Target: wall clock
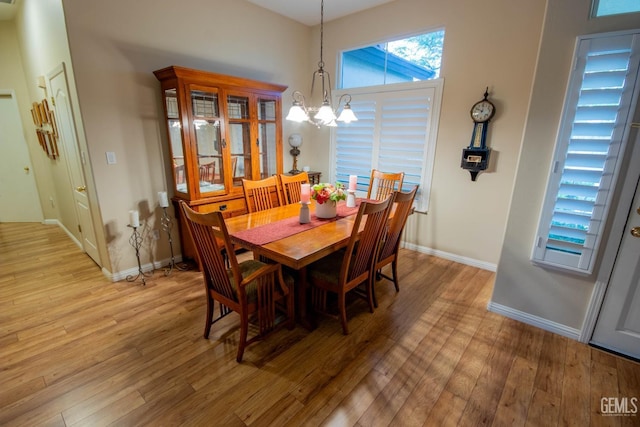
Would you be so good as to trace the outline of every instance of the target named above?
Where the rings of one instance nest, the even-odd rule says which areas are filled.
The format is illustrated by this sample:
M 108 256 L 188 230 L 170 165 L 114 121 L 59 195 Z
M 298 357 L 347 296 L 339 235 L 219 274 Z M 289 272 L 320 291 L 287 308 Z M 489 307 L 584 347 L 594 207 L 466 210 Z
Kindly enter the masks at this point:
M 479 172 L 486 169 L 489 161 L 490 149 L 486 147 L 487 130 L 489 122 L 495 114 L 495 107 L 493 103 L 487 99 L 489 95 L 487 87 L 484 94 L 484 98 L 473 105 L 470 111 L 470 115 L 474 125 L 470 144 L 467 148 L 463 149 L 461 164 L 462 168 L 470 172 L 472 181 L 475 181 Z

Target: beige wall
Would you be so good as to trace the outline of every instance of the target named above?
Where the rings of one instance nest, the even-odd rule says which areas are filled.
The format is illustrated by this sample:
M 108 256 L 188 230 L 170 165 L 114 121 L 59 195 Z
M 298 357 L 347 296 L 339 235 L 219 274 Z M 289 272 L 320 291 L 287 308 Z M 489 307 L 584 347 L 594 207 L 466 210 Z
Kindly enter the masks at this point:
M 34 211 L 27 216 L 35 218 L 55 218 L 50 209 L 46 208 L 48 204 L 44 196 L 51 191 L 49 183 L 47 170 L 48 166 L 48 159 L 39 145 L 30 111 L 32 103 L 24 71 L 16 27 L 13 21 L 0 22 L 0 89 L 15 91 L 17 103 L 23 126 L 24 138 L 27 144 L 36 183 L 39 192 L 40 202 L 39 206 L 33 206 Z M 10 185 L 10 183 L 2 183 L 2 185 Z
M 549 322 L 554 322 L 561 328 L 565 327 L 581 331 L 586 312 L 593 292 L 597 272 L 591 277 L 562 273 L 532 265 L 530 258 L 547 181 L 574 48 L 577 36 L 587 34 L 638 28 L 637 17 L 613 17 L 596 20 L 588 20 L 590 0 L 574 0 L 558 1 L 550 0 L 546 17 L 540 55 L 537 67 L 527 124 L 525 130 L 506 233 L 492 298 L 492 304 L 498 304 L 520 313 L 537 317 Z M 601 248 L 605 248 L 606 240 L 601 243 Z
M 580 329 L 595 279 L 562 274 L 532 266 L 529 257 L 555 139 L 575 37 L 580 34 L 630 28 L 635 24 L 631 18 L 608 18 L 594 22 L 587 19 L 590 0 L 537 0 L 533 1 L 489 0 L 480 3 L 472 0 L 435 1 L 399 0 L 325 24 L 325 68 L 334 73 L 338 51 L 443 27 L 446 31 L 442 72 L 445 83 L 436 153 L 431 210 L 425 215 L 413 215 L 407 228 L 407 237 L 414 248 L 491 268 L 499 262 L 493 303 L 571 328 Z M 318 62 L 319 28 L 309 28 L 240 0 L 166 2 L 160 6 L 152 0 L 96 2 L 63 0 L 74 71 L 83 122 L 80 141 L 87 146 L 100 204 L 98 213 L 111 260 L 106 269 L 115 273 L 137 265 L 128 241 L 127 210 L 139 207 L 153 228 L 157 228 L 156 192 L 170 187 L 157 81 L 151 71 L 173 64 L 209 70 L 288 85 L 283 104 L 287 111 L 292 89 L 309 90 L 311 73 Z M 467 172 L 459 168 L 461 149 L 469 144 L 472 126 L 468 111 L 473 103 L 480 99 L 487 85 L 498 112 L 491 124 L 488 145 L 493 149 L 491 169 L 472 182 Z M 305 139 L 299 165 L 308 164 L 328 176 L 328 134 L 323 130 L 285 122 L 284 139 L 292 132 L 302 132 Z M 33 54 L 44 46 L 24 42 L 27 82 L 35 97 L 30 80 L 68 57 L 62 50 L 51 58 Z M 167 258 L 167 249 L 162 245 L 143 254 L 143 262 Z M 22 32 L 24 39 L 43 37 L 25 22 Z M 104 152 L 115 151 L 119 163 L 107 166 Z M 285 169 L 290 168 L 290 157 L 285 155 Z M 55 8 L 58 0 L 45 2 Z M 23 0 L 29 6 L 35 0 Z
M 161 8 L 151 0 L 133 2 L 114 1 L 97 4 L 78 0 L 63 0 L 80 104 L 111 260 L 111 271 L 120 271 L 136 265 L 128 244 L 127 211 L 137 207 L 153 229 L 158 227 L 155 193 L 169 187 L 170 179 L 163 163 L 166 156 L 161 118 L 158 85 L 151 71 L 172 64 L 204 69 L 288 85 L 284 103 L 287 110 L 292 89 L 309 90 L 311 73 L 319 59 L 318 27 L 313 30 L 245 2 L 234 0 L 212 2 L 201 0 L 163 4 Z M 445 82 L 433 181 L 432 208 L 427 215 L 415 215 L 408 227 L 408 240 L 418 249 L 494 267 L 498 261 L 527 110 L 545 5 L 543 0 L 515 3 L 508 0 L 492 0 L 480 3 L 470 0 L 454 0 L 444 4 L 434 1 L 397 0 L 386 5 L 325 24 L 325 62 L 333 73 L 337 51 L 442 27 L 446 29 L 442 76 Z M 469 144 L 472 127 L 468 109 L 482 97 L 487 85 L 498 112 L 491 125 L 489 144 L 494 150 L 492 168 L 475 182 L 459 167 L 462 148 Z M 284 139 L 292 132 L 302 132 L 305 138 L 300 164 L 308 164 L 328 175 L 328 134 L 311 127 L 285 123 Z M 106 165 L 105 151 L 115 151 L 119 163 Z M 149 257 L 163 258 L 163 247 Z
M 544 14 L 545 0 L 515 2 L 508 0 L 489 0 L 480 2 L 469 0 L 433 1 L 397 0 L 387 4 L 331 22 L 325 26 L 326 63 L 329 70 L 335 69 L 336 51 L 350 49 L 386 40 L 391 37 L 407 36 L 439 28 L 445 28 L 444 48 L 441 75 L 444 79 L 443 101 L 439 125 L 430 209 L 429 213 L 413 215 L 407 226 L 406 238 L 416 249 L 493 269 L 498 262 L 532 84 Z M 471 181 L 469 172 L 460 168 L 461 150 L 469 145 L 473 124 L 469 115 L 470 106 L 482 98 L 486 87 L 489 87 L 490 99 L 495 103 L 497 112 L 489 127 L 488 145 L 493 149 L 490 171 L 479 175 L 476 182 Z M 316 143 L 315 158 L 322 158 L 326 141 Z
M 129 243 L 128 210 L 138 209 L 151 230 L 160 228 L 156 196 L 158 191 L 171 190 L 171 177 L 164 161 L 168 157 L 159 86 L 153 71 L 173 64 L 293 86 L 306 84 L 310 30 L 305 26 L 243 1 L 233 0 L 216 1 L 198 0 L 159 3 L 151 0 L 94 2 L 79 0 L 64 0 L 63 2 L 80 105 L 111 263 L 109 270 L 114 273 L 137 266 L 134 252 Z M 170 254 L 165 240 L 159 245 L 142 251 L 142 263 L 167 259 Z M 108 151 L 116 153 L 117 164 L 107 165 L 104 154 Z M 290 157 L 286 156 L 285 168 L 290 168 Z M 290 133 L 285 125 L 284 138 Z

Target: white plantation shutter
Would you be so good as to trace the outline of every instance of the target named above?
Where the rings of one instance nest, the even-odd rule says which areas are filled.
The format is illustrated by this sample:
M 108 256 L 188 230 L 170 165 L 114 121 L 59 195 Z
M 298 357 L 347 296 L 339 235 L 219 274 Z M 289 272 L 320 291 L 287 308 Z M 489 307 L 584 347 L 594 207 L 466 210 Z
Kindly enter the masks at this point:
M 333 133 L 334 149 L 334 179 L 347 184 L 349 175 L 358 174 L 358 196 L 366 195 L 371 171 L 375 168 L 384 172 L 405 172 L 403 188 L 406 192 L 416 185 L 420 185 L 415 204 L 417 211 L 425 212 L 428 207 L 438 121 L 442 91 L 442 79 L 413 83 L 354 89 L 349 89 L 348 93 L 352 96 L 351 106 L 359 120 L 346 125 L 339 125 Z M 336 91 L 337 98 L 344 91 Z
M 544 206 L 532 257 L 534 262 L 587 273 L 592 272 L 625 146 L 633 105 L 637 97 L 640 48 L 640 34 L 634 33 L 619 34 L 613 35 L 596 35 L 579 39 L 576 52 L 575 68 L 572 73 Z

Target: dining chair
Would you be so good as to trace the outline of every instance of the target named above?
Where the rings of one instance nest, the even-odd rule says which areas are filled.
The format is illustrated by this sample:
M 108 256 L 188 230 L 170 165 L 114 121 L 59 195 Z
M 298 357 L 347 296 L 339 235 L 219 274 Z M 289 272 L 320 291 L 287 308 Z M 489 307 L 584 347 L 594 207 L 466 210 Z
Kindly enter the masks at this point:
M 370 311 L 373 312 L 374 308 L 372 291 L 375 263 L 381 236 L 388 219 L 393 201 L 393 193 L 388 198 L 382 201 L 362 201 L 353 222 L 353 228 L 346 248 L 321 259 L 309 265 L 306 271 L 306 278 L 311 287 L 311 304 L 314 309 L 326 312 L 327 304 L 327 292 L 337 293 L 337 301 L 340 321 L 345 335 L 349 333 L 348 329 L 346 311 L 346 296 L 348 292 L 353 290 L 355 295 L 362 297 L 368 302 Z M 364 220 L 364 227 L 360 233 L 361 224 Z M 363 284 L 364 290 L 356 291 Z
M 287 204 L 298 203 L 301 199 L 301 184 L 310 182 L 307 172 L 303 171 L 295 175 L 278 174 L 281 189 L 283 194 L 284 203 Z
M 255 212 L 264 210 L 283 205 L 282 200 L 280 186 L 277 175 L 274 175 L 267 178 L 259 180 L 250 180 L 244 179 L 242 180 L 245 199 L 247 206 L 248 212 Z
M 175 165 L 174 167 L 174 171 L 176 183 L 176 185 L 185 183 L 185 169 L 184 165 Z
M 388 196 L 395 191 L 401 191 L 404 178 L 404 172 L 390 173 L 382 172 L 372 168 L 370 179 L 367 195 L 367 199 L 383 200 Z
M 215 162 L 211 162 L 199 166 L 200 181 L 203 182 L 213 183 L 215 176 Z
M 397 293 L 399 289 L 397 270 L 398 255 L 400 243 L 400 239 L 406 223 L 407 219 L 413 208 L 413 204 L 418 188 L 417 184 L 410 192 L 395 192 L 394 201 L 395 209 L 387 227 L 382 236 L 378 255 L 375 268 L 376 274 L 376 279 L 382 277 L 393 282 Z M 391 263 L 392 275 L 390 276 L 382 273 L 382 268 Z M 378 307 L 375 291 L 375 280 L 372 290 L 374 306 Z
M 188 230 L 193 240 L 200 262 L 206 290 L 207 306 L 204 337 L 208 339 L 212 324 L 220 320 L 233 311 L 240 315 L 240 337 L 236 360 L 241 363 L 246 346 L 265 337 L 271 332 L 284 325 L 290 329 L 294 327 L 293 280 L 288 276 L 284 276 L 280 264 L 274 263 L 267 264 L 256 260 L 250 259 L 238 263 L 222 214 L 218 211 L 199 213 L 191 209 L 185 202 L 181 200 L 180 205 L 183 211 Z M 248 340 L 249 320 L 256 320 L 258 333 Z M 214 302 L 218 300 L 220 315 L 214 320 Z M 230 268 L 227 267 L 221 253 L 222 245 L 226 251 Z M 278 321 L 278 313 L 284 314 L 285 319 Z

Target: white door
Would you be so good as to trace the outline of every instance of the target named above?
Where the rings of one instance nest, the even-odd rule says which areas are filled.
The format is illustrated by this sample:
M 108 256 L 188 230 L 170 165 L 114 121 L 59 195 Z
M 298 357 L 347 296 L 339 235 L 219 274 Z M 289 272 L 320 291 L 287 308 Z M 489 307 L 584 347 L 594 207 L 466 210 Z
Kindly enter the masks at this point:
M 99 254 L 97 247 L 95 231 L 92 220 L 89 202 L 86 190 L 86 184 L 83 172 L 83 165 L 85 157 L 80 155 L 80 149 L 78 144 L 75 124 L 64 63 L 51 72 L 48 76 L 53 102 L 51 107 L 55 112 L 59 136 L 59 144 L 67 158 L 67 162 L 77 216 L 80 227 L 80 231 L 83 248 L 86 252 L 97 264 L 101 265 Z
M 14 91 L 0 91 L 0 222 L 43 222 L 43 216 L 26 142 L 24 137 L 22 124 Z
M 591 342 L 597 345 L 640 359 L 640 185 L 637 185 L 633 204 L 628 216 L 625 230 L 605 297 Z

